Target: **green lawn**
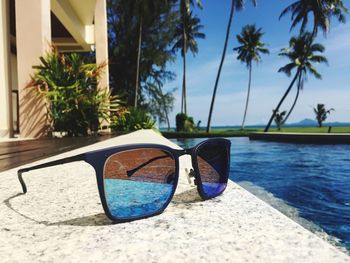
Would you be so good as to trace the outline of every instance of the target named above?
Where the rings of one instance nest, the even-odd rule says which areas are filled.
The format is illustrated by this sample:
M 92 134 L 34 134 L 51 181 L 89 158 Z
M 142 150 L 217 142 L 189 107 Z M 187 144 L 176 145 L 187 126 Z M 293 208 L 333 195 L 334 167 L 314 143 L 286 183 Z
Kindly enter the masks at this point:
M 173 131 L 167 132 L 162 132 L 162 135 L 167 138 L 198 138 L 219 137 L 237 137 L 248 136 L 249 133 L 250 132 L 257 131 L 259 130 L 248 130 L 250 131 L 246 130 L 243 131 L 238 129 L 234 130 L 230 129 L 231 130 L 216 130 L 209 132 L 211 133 L 206 133 L 205 131 L 187 132 L 177 132 Z
M 162 132 L 163 136 L 170 138 L 196 138 L 219 137 L 238 137 L 247 136 L 253 132 L 263 132 L 264 128 L 254 129 L 246 129 L 242 130 L 238 129 L 234 129 L 218 129 L 212 130 L 208 135 L 204 130 L 188 133 L 190 132 L 177 132 L 173 131 L 167 132 Z M 268 131 L 273 132 L 277 132 L 300 133 L 328 133 L 328 127 L 324 127 L 320 128 L 316 127 L 309 127 L 305 128 L 297 127 L 287 127 L 279 131 L 275 128 L 272 128 Z M 333 133 L 350 133 L 350 127 L 333 127 L 331 131 Z
M 282 129 L 281 132 L 308 133 L 328 133 L 328 127 L 324 127 L 320 128 L 316 127 L 308 127 L 304 128 L 298 127 L 288 127 Z M 350 127 L 332 127 L 331 132 L 334 133 L 350 133 Z M 273 128 L 274 129 L 270 129 L 271 132 L 278 132 L 277 129 Z

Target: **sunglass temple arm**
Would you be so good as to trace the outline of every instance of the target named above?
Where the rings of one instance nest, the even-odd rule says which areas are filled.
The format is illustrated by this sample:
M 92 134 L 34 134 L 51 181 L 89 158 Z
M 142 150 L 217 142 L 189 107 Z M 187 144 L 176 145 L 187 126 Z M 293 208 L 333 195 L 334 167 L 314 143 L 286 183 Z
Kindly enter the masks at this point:
M 85 160 L 85 154 L 81 154 L 79 155 L 78 155 L 61 159 L 49 162 L 34 166 L 21 169 L 17 171 L 18 177 L 18 179 L 22 187 L 23 193 L 25 193 L 27 192 L 27 188 L 22 175 L 24 173 L 32 170 L 44 168 L 62 164 L 78 161 L 82 161 Z

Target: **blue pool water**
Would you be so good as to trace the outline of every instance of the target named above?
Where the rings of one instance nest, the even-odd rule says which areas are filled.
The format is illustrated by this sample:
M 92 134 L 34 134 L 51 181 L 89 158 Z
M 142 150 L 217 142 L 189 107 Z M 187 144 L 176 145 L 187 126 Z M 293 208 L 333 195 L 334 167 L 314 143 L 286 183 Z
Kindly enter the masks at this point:
M 232 138 L 230 179 L 244 186 L 248 183 L 255 185 L 257 189 L 263 189 L 278 199 L 282 199 L 286 205 L 293 207 L 297 212 L 298 216 L 311 222 L 329 235 L 336 237 L 346 249 L 350 250 L 350 145 L 308 145 L 255 141 L 251 141 L 247 138 Z M 204 139 L 172 140 L 183 147 L 191 147 Z M 249 189 L 254 193 L 254 187 Z
M 162 209 L 167 201 L 173 190 L 173 184 L 163 184 L 139 181 L 135 181 L 112 179 L 105 179 L 104 182 L 106 199 L 108 207 L 112 215 L 121 219 L 127 219 L 150 215 Z

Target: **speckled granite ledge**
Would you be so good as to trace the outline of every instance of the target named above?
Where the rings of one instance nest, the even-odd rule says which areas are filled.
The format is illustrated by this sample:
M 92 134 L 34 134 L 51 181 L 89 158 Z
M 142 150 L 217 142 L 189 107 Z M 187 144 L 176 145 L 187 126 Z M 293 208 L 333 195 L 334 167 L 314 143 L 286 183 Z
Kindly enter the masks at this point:
M 163 214 L 147 219 L 121 224 L 111 224 L 104 214 L 99 199 L 93 169 L 83 161 L 30 172 L 25 176 L 28 183 L 28 194 L 20 195 L 20 186 L 17 181 L 16 170 L 7 171 L 0 174 L 0 262 L 182 262 L 346 262 L 350 262 L 350 257 L 305 229 L 236 184 L 231 182 L 223 196 L 204 202 L 200 201 L 195 188 L 187 183 L 186 178 L 182 178 L 173 201 Z M 120 144 L 145 142 L 152 143 L 162 143 L 176 147 L 170 141 L 151 131 L 145 130 L 122 136 L 63 154 L 50 159 L 71 155 L 81 152 Z M 184 156 L 181 168 L 188 167 L 189 159 Z

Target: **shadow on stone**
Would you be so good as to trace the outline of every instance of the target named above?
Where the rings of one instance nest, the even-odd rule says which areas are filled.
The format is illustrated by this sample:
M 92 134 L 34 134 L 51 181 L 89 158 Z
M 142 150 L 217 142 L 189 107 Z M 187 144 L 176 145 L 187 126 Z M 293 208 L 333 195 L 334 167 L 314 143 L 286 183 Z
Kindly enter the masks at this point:
M 190 203 L 194 203 L 203 201 L 199 195 L 197 190 L 198 189 L 194 188 L 190 190 L 188 190 L 179 194 L 174 195 L 173 200 L 172 198 L 172 203 L 177 204 Z
M 4 200 L 4 204 L 10 209 L 24 218 L 38 224 L 42 224 L 46 226 L 59 226 L 63 225 L 76 226 L 100 226 L 111 225 L 116 224 L 109 219 L 104 213 L 100 213 L 93 215 L 75 218 L 67 220 L 55 222 L 42 221 L 34 219 L 22 213 L 16 209 L 12 205 L 10 201 L 20 196 L 25 195 L 22 193 L 18 193 L 8 198 L 8 199 Z M 203 201 L 195 188 L 190 190 L 174 195 L 172 202 L 175 206 L 182 205 L 188 205 L 191 203 L 195 203 Z
M 107 218 L 107 217 L 104 213 L 100 213 L 98 214 L 76 218 L 64 221 L 61 221 L 53 223 L 48 224 L 48 226 L 59 226 L 63 225 L 80 226 L 102 226 L 116 224 Z
M 12 200 L 20 196 L 24 195 L 23 193 L 19 193 L 17 194 L 12 196 L 4 200 L 4 204 L 11 210 L 26 219 L 36 223 L 38 224 L 42 224 L 46 226 L 57 226 L 61 225 L 82 226 L 96 226 L 109 225 L 113 224 L 113 222 L 109 220 L 105 214 L 103 213 L 82 217 L 56 222 L 51 223 L 47 221 L 42 221 L 34 219 L 22 213 L 16 209 L 12 206 L 11 201 Z

